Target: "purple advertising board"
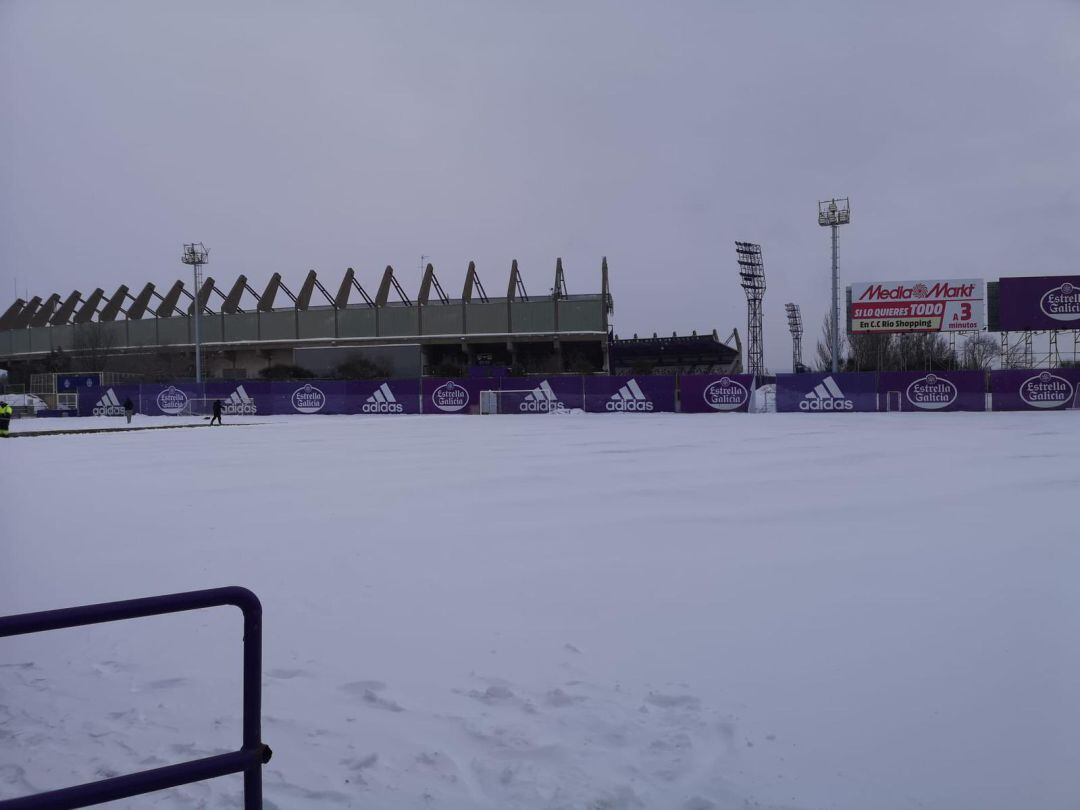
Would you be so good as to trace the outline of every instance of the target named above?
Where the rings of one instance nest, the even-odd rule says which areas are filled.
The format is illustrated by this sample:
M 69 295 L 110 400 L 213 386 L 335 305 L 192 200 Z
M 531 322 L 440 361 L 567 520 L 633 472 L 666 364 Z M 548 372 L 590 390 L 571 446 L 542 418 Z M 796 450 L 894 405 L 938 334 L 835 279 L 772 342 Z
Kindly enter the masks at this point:
M 346 386 L 349 413 L 376 414 L 420 414 L 420 379 L 396 380 L 375 380 L 349 381 Z
M 753 375 L 686 375 L 679 377 L 680 405 L 681 412 L 694 413 L 717 413 L 748 412 L 754 380 Z
M 800 374 L 777 374 L 776 391 L 777 411 L 782 412 L 873 412 L 877 410 L 876 373 L 804 373 Z
M 589 412 L 608 413 L 630 413 L 673 412 L 675 408 L 675 376 L 586 376 L 584 380 L 584 409 Z
M 991 372 L 992 410 L 997 411 L 1028 410 L 1059 410 L 1080 408 L 1080 369 L 1059 369 L 1044 370 L 1033 369 L 1025 370 L 1005 370 Z
M 896 411 L 984 411 L 986 407 L 986 382 L 985 371 L 941 371 L 937 372 L 881 372 L 878 376 L 878 389 L 880 406 L 883 410 Z
M 499 380 L 487 378 L 439 378 L 430 377 L 422 379 L 422 412 L 426 414 L 479 414 L 480 392 L 486 390 L 499 390 Z
M 579 376 L 552 376 L 548 377 L 505 377 L 500 379 L 499 412 L 528 414 L 560 412 L 584 407 L 584 393 L 583 378 Z
M 258 380 L 237 380 L 233 381 L 211 381 L 204 384 L 205 396 L 209 399 L 219 399 L 222 403 L 222 412 L 224 416 L 239 416 L 270 415 L 275 413 L 272 383 Z
M 124 416 L 123 402 L 129 397 L 136 408 L 136 412 L 141 413 L 141 401 L 140 386 L 136 384 L 126 384 L 107 386 L 85 387 L 78 390 L 78 412 L 80 416 Z
M 1080 276 L 1043 276 L 1039 277 L 1012 277 L 999 279 L 999 331 L 1056 330 L 1080 329 Z

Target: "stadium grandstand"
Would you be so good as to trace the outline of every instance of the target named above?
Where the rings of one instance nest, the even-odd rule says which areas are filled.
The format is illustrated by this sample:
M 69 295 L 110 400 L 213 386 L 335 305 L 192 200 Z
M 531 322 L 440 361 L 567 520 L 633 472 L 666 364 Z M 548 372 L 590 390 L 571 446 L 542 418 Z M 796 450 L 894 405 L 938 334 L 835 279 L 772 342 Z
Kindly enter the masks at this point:
M 41 363 L 62 353 L 77 360 L 79 366 L 138 373 L 168 365 L 158 375 L 191 376 L 194 339 L 193 308 L 200 307 L 201 339 L 206 377 L 247 379 L 274 365 L 296 365 L 320 374 L 348 359 L 359 357 L 377 363 L 393 376 L 417 376 L 485 365 L 516 367 L 535 374 L 608 372 L 610 324 L 613 308 L 606 257 L 602 262 L 600 293 L 569 294 L 561 260 L 557 260 L 552 286 L 541 295 L 528 294 L 516 261 L 512 263 L 505 296 L 489 296 L 473 262 L 469 263 L 460 297 L 449 297 L 430 263 L 424 270 L 418 294 L 413 299 L 388 265 L 374 295 L 368 294 L 350 267 L 332 292 L 311 269 L 295 294 L 276 272 L 259 294 L 243 274 L 224 289 L 208 276 L 196 293 L 179 280 L 161 292 L 149 282 L 136 294 L 123 284 L 109 297 L 101 287 L 84 297 L 81 292 L 17 300 L 0 315 L 0 362 L 13 371 L 42 371 Z
M 737 374 L 742 372 L 741 342 L 737 330 L 733 331 L 728 343 L 721 342 L 715 330 L 708 334 L 698 335 L 696 331 L 688 336 L 659 337 L 655 334 L 650 338 L 639 338 L 636 334 L 630 339 L 620 339 L 616 335 L 611 342 L 611 357 L 610 366 L 613 374 L 629 375 L 634 374 Z

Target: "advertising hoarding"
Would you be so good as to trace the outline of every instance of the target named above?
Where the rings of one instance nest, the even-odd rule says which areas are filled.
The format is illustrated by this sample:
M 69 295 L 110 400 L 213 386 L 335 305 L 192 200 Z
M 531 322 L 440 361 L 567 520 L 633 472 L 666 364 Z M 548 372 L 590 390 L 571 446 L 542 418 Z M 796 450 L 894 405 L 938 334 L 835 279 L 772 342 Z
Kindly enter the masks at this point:
M 982 330 L 985 326 L 985 285 L 981 279 L 933 280 L 870 282 L 860 282 L 851 284 L 850 331 L 855 333 L 944 332 Z
M 680 406 L 681 412 L 694 413 L 717 413 L 748 412 L 754 379 L 753 375 L 721 375 L 679 375 Z
M 1029 410 L 1060 410 L 1080 408 L 1080 369 L 1066 369 L 1058 368 L 1043 370 L 1034 369 L 993 371 L 991 375 L 992 409 L 996 411 Z
M 949 411 L 984 411 L 986 407 L 986 382 L 985 371 L 940 371 L 936 372 L 881 372 L 878 376 L 879 403 L 883 410 L 920 412 Z
M 1002 278 L 999 282 L 999 327 L 1000 331 L 1065 330 L 1080 329 L 1080 276 L 1055 276 Z
M 876 373 L 805 373 L 801 374 L 776 374 L 776 393 L 777 411 L 782 412 L 826 413 L 861 412 L 873 412 L 877 410 Z
M 584 378 L 585 411 L 601 413 L 634 413 L 673 412 L 675 408 L 675 393 L 676 381 L 674 376 L 589 376 Z

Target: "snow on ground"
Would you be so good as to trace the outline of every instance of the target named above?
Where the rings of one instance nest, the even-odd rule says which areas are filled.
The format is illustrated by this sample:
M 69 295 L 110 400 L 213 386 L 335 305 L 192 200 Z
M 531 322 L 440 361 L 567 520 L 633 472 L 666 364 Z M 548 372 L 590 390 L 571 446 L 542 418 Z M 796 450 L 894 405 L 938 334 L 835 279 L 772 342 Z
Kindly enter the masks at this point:
M 724 808 L 1075 808 L 1080 789 L 1080 520 L 1080 424 L 1075 413 L 902 415 L 588 415 L 540 417 L 271 417 L 243 427 L 38 437 L 0 443 L 5 485 L 0 523 L 0 615 L 234 583 L 252 587 L 265 607 L 264 737 L 276 753 L 265 771 L 268 808 Z M 0 640 L 0 799 L 228 750 L 240 744 L 240 615 L 226 609 Z M 115 806 L 177 808 L 240 807 L 241 779 L 227 777 Z

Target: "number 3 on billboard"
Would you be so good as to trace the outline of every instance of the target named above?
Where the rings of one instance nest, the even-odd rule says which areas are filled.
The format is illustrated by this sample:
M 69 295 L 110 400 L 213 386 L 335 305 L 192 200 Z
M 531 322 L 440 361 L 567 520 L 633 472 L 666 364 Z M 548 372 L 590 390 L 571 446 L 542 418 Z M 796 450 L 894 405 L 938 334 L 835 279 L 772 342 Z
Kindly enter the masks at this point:
M 972 308 L 970 303 L 961 303 L 961 312 L 958 316 L 955 312 L 953 321 L 957 320 L 966 322 L 972 319 Z

